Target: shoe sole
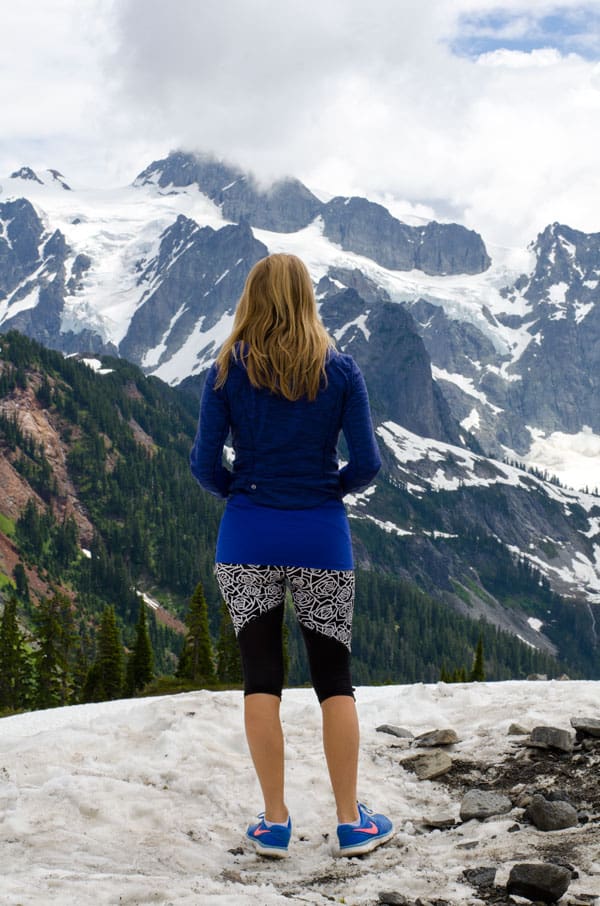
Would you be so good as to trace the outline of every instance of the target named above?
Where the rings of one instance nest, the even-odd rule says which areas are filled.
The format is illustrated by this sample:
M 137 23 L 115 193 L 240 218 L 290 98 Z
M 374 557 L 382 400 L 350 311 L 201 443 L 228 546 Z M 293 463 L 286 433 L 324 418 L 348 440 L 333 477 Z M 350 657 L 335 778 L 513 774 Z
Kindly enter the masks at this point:
M 352 846 L 339 847 L 339 856 L 349 857 L 368 853 L 391 840 L 396 831 L 392 828 L 388 833 Z
M 264 857 L 278 859 L 283 859 L 288 857 L 290 852 L 286 849 L 270 846 L 261 845 L 259 840 L 248 837 L 247 838 L 253 846 L 258 854 Z

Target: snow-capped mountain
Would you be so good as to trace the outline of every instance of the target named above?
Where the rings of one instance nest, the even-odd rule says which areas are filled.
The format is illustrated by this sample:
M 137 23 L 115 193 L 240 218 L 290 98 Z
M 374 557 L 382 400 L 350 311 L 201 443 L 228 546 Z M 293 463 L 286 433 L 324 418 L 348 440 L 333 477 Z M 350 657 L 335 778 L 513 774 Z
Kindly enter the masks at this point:
M 354 290 L 353 315 L 344 325 L 336 316 L 336 334 L 343 349 L 359 324 L 376 362 L 378 333 L 366 325 L 383 302 L 401 303 L 412 315 L 392 326 L 399 343 L 407 330 L 421 336 L 431 363 L 432 377 L 448 404 L 453 421 L 474 434 L 487 452 L 527 460 L 562 473 L 560 459 L 552 461 L 568 434 L 581 450 L 577 480 L 594 488 L 593 461 L 600 450 L 600 408 L 597 404 L 600 369 L 600 234 L 586 234 L 554 223 L 526 250 L 487 248 L 479 235 L 457 224 L 433 223 L 411 226 L 393 217 L 386 209 L 363 198 L 335 198 L 324 202 L 295 179 L 282 180 L 267 190 L 242 170 L 209 157 L 176 152 L 144 169 L 129 187 L 102 191 L 73 187 L 57 169 L 37 173 L 25 166 L 3 181 L 0 208 L 0 329 L 17 328 L 49 345 L 71 352 L 117 352 L 173 384 L 204 371 L 230 327 L 232 313 L 249 267 L 266 253 L 286 249 L 306 259 L 323 303 L 344 299 L 343 290 Z M 444 436 L 434 426 L 429 424 L 431 436 L 457 441 L 457 426 Z
M 600 482 L 600 234 L 586 234 L 559 224 L 548 226 L 526 250 L 486 247 L 482 236 L 455 223 L 403 224 L 382 206 L 362 198 L 321 199 L 296 179 L 286 179 L 267 189 L 242 170 L 206 156 L 176 152 L 144 169 L 129 187 L 99 191 L 77 186 L 54 169 L 37 173 L 25 166 L 0 183 L 0 331 L 15 328 L 65 353 L 119 354 L 171 384 L 199 381 L 230 329 L 235 306 L 249 268 L 268 252 L 293 252 L 305 260 L 313 277 L 323 319 L 341 349 L 353 353 L 366 375 L 376 422 L 384 445 L 393 453 L 386 424 L 462 451 L 466 457 L 486 454 L 496 458 L 496 465 L 487 467 L 484 458 L 469 460 L 476 475 L 510 468 L 501 459 L 517 460 L 558 475 L 567 485 L 594 490 Z M 592 520 L 581 518 L 562 563 L 541 552 L 542 570 L 556 585 L 595 600 L 600 563 L 596 509 L 581 500 L 575 504 Z M 535 563 L 531 547 L 553 532 L 533 518 L 514 547 Z M 374 497 L 367 503 L 373 519 L 398 524 L 396 517 L 384 518 Z M 422 474 L 406 482 L 409 489 L 425 478 Z M 572 579 L 562 583 L 559 571 L 565 569 Z M 511 511 L 517 520 L 524 514 L 520 505 Z M 458 476 L 461 491 L 470 483 Z

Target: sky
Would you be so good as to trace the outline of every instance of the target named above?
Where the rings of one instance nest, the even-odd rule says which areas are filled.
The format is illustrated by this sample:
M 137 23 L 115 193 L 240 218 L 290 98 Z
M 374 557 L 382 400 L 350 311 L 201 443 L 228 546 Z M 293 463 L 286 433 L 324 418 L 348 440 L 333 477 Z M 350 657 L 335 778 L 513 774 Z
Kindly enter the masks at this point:
M 588 232 L 600 231 L 598 148 L 600 144 L 600 1 L 500 0 L 362 0 L 170 0 L 26 0 L 21 4 L 3 4 L 0 14 L 0 102 L 3 116 L 0 143 L 0 185 L 8 192 L 6 176 L 22 165 L 60 170 L 74 187 L 128 185 L 146 165 L 176 149 L 209 152 L 252 171 L 264 184 L 284 175 L 295 175 L 318 193 L 365 196 L 388 205 L 395 214 L 454 220 L 481 232 L 488 243 L 511 246 L 528 244 L 548 223 L 558 221 Z

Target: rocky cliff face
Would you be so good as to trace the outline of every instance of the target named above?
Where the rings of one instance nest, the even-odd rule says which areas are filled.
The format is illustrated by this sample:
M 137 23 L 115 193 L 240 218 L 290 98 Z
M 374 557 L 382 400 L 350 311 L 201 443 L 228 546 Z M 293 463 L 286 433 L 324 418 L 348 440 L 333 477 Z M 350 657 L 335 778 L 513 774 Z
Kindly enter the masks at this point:
M 12 309 L 11 315 L 3 324 L 3 329 L 16 329 L 48 345 L 55 345 L 60 332 L 60 317 L 66 291 L 65 261 L 70 250 L 60 229 L 48 234 L 32 205 L 25 199 L 18 200 L 0 205 L 0 221 L 4 225 L 0 237 L 0 290 L 5 298 L 4 307 Z
M 0 293 L 5 297 L 9 297 L 42 263 L 40 244 L 44 228 L 31 203 L 23 197 L 14 201 L 0 203 Z
M 363 198 L 347 198 L 337 197 L 323 206 L 324 235 L 345 249 L 369 257 L 384 267 L 397 270 L 420 270 L 427 274 L 435 275 L 464 273 L 469 274 L 479 273 L 489 268 L 490 260 L 480 235 L 457 224 L 441 224 L 433 222 L 421 227 L 412 227 L 397 220 L 383 206 L 370 202 Z
M 278 232 L 293 232 L 307 226 L 318 216 L 323 217 L 324 235 L 347 250 L 366 255 L 385 267 L 403 270 L 419 269 L 428 274 L 479 273 L 489 268 L 490 261 L 481 237 L 459 225 L 431 223 L 421 227 L 412 227 L 397 220 L 383 207 L 361 198 L 336 198 L 324 204 L 295 178 L 278 181 L 269 190 L 261 190 L 252 176 L 211 157 L 177 152 L 163 160 L 154 162 L 136 178 L 135 185 L 156 184 L 162 188 L 196 186 L 220 207 L 224 217 L 235 222 L 246 220 L 253 226 Z
M 548 431 L 578 432 L 585 424 L 600 433 L 600 276 L 600 234 L 586 234 L 555 223 L 540 234 L 535 244 L 536 264 L 534 273 L 509 290 L 509 294 L 519 292 L 531 308 L 522 321 L 533 338 L 512 370 L 521 379 L 510 387 L 508 405 L 511 415 L 507 420 L 512 431 L 519 422 L 534 423 Z
M 321 304 L 320 312 L 325 326 L 337 340 L 340 350 L 351 354 L 360 366 L 368 386 L 374 421 L 380 421 L 390 417 L 416 433 L 461 444 L 459 425 L 451 418 L 448 406 L 432 377 L 429 357 L 411 315 L 400 306 L 389 302 L 379 302 L 366 309 L 367 304 L 354 288 L 326 295 Z
M 158 255 L 144 264 L 138 283 L 143 288 L 142 303 L 137 309 L 119 349 L 121 355 L 138 364 L 159 365 L 177 352 L 200 325 L 202 334 L 208 334 L 224 315 L 231 314 L 241 293 L 247 273 L 254 264 L 268 253 L 267 248 L 255 238 L 247 224 L 226 226 L 217 231 L 209 227 L 201 228 L 190 219 L 181 216 L 162 235 Z M 198 342 L 197 354 L 201 355 L 209 344 L 214 351 L 216 341 L 209 339 L 204 347 Z
M 135 185 L 156 184 L 162 188 L 196 186 L 220 207 L 225 218 L 237 223 L 244 220 L 259 228 L 281 232 L 294 232 L 306 226 L 317 216 L 321 209 L 321 202 L 302 183 L 294 179 L 280 180 L 267 190 L 262 190 L 252 176 L 235 167 L 228 165 L 209 156 L 187 154 L 175 151 L 166 159 L 154 162 L 136 178 Z

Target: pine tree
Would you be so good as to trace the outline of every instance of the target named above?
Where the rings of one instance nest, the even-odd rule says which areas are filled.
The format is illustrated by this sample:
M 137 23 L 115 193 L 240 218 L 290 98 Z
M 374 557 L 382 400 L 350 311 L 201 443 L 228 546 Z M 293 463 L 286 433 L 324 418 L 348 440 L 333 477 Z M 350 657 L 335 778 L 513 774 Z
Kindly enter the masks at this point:
M 31 680 L 31 666 L 25 651 L 23 637 L 17 622 L 17 599 L 12 593 L 5 603 L 0 628 L 0 709 L 16 710 L 27 706 Z
M 39 645 L 34 657 L 35 665 L 36 683 L 35 706 L 40 709 L 60 706 L 68 703 L 73 692 L 72 658 L 74 654 L 77 637 L 74 626 L 71 601 L 63 595 L 55 594 L 49 599 L 45 599 L 40 602 L 33 618 L 36 629 Z
M 97 646 L 96 657 L 88 673 L 84 689 L 83 696 L 85 701 L 97 701 L 112 700 L 120 697 L 123 691 L 123 648 L 119 631 L 114 607 L 111 605 L 104 608 L 97 636 Z
M 230 616 L 225 603 L 221 601 L 221 617 L 217 650 L 217 673 L 219 681 L 226 684 L 239 684 L 243 682 L 242 664 L 239 648 Z
M 15 581 L 17 595 L 24 601 L 29 601 L 29 589 L 27 576 L 23 565 L 19 560 L 16 564 L 13 570 L 13 577 Z
M 196 683 L 210 684 L 216 681 L 213 655 L 208 623 L 208 611 L 202 583 L 198 582 L 194 591 L 186 618 L 186 625 L 188 629 L 179 661 L 177 672 L 178 677 L 188 679 Z
M 476 652 L 471 672 L 469 678 L 471 682 L 484 682 L 485 680 L 484 660 L 483 653 L 483 639 L 480 633 L 477 645 Z
M 154 656 L 146 616 L 146 606 L 140 599 L 140 607 L 138 621 L 136 627 L 136 637 L 134 647 L 127 661 L 126 694 L 132 696 L 138 691 L 143 689 L 154 677 Z

